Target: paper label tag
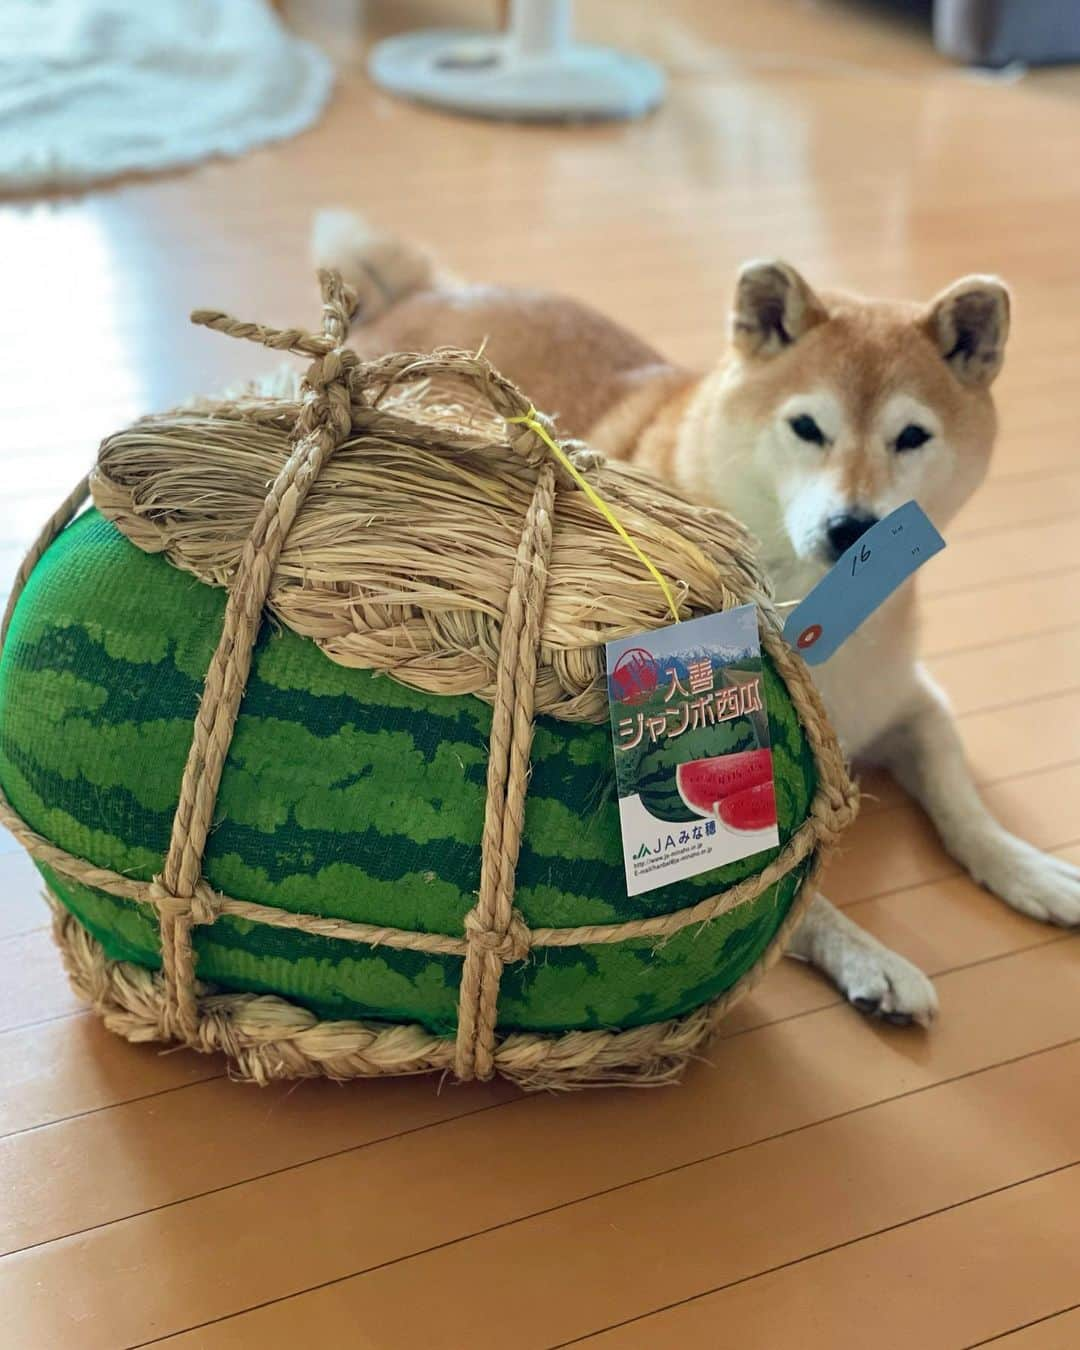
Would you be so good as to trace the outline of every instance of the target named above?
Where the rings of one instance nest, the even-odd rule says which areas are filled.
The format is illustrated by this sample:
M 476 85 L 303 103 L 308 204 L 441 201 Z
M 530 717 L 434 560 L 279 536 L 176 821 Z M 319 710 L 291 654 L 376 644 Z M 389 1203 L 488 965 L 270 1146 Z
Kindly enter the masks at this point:
M 748 605 L 607 643 L 608 687 L 628 895 L 638 895 L 779 845 L 772 765 L 756 606 Z
M 842 555 L 835 565 L 788 616 L 783 631 L 784 639 L 812 665 L 827 661 L 850 635 L 915 571 L 945 547 L 945 542 L 916 501 L 910 501 L 879 521 Z

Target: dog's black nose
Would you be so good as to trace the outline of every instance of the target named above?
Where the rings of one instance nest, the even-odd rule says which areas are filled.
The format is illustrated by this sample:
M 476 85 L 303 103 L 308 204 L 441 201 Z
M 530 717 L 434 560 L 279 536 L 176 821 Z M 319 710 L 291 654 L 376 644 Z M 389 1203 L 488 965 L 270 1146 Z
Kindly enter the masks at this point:
M 878 522 L 878 517 L 870 514 L 851 513 L 833 516 L 827 522 L 826 533 L 830 549 L 837 559 L 869 529 Z

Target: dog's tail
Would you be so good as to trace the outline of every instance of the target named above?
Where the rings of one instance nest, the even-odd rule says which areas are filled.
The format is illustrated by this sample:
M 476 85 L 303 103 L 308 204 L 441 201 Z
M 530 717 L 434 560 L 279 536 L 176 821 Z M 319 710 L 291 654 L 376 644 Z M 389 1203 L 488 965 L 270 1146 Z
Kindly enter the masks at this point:
M 405 297 L 432 284 L 435 270 L 432 260 L 425 250 L 406 241 L 375 232 L 360 215 L 341 209 L 325 209 L 318 212 L 314 221 L 311 239 L 313 259 L 317 266 L 337 270 L 358 295 L 357 322 L 367 324 Z

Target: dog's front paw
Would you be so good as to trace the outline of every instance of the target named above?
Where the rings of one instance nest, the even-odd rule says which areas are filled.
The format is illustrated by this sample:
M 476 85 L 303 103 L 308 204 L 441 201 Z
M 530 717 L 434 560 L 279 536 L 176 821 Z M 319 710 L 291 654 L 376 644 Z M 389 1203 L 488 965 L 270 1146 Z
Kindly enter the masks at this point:
M 984 858 L 978 858 L 970 868 L 972 875 L 1015 909 L 1039 920 L 1069 927 L 1080 925 L 1080 869 L 1067 861 L 1045 854 L 1015 837 L 1007 836 Z
M 937 997 L 931 981 L 914 965 L 878 941 L 819 895 L 813 898 L 789 945 L 789 955 L 812 964 L 827 974 L 849 1001 L 862 1012 L 899 1024 L 914 1022 L 927 1027 L 938 1011 Z
M 862 1012 L 902 1026 L 914 1022 L 928 1027 L 938 1011 L 938 1000 L 933 984 L 925 974 L 905 958 L 875 942 L 848 949 L 834 979 L 852 1005 Z

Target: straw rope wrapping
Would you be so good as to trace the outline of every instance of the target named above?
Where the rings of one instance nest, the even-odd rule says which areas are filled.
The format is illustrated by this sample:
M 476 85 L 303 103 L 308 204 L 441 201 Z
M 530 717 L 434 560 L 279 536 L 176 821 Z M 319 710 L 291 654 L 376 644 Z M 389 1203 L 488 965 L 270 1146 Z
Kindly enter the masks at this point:
M 198 1023 L 191 932 L 194 923 L 213 923 L 218 911 L 217 897 L 201 880 L 201 865 L 216 799 L 277 560 L 290 529 L 317 476 L 352 428 L 347 374 L 359 362 L 355 353 L 343 346 L 355 300 L 338 277 L 324 272 L 320 277 L 327 351 L 317 356 L 306 374 L 304 403 L 293 434 L 294 450 L 272 485 L 245 545 L 227 603 L 222 635 L 207 672 L 163 870 L 150 895 L 161 916 L 161 943 L 166 996 L 165 1029 L 186 1040 L 196 1034 Z M 239 336 L 250 336 L 245 324 Z M 221 331 L 232 331 L 223 320 Z
M 529 949 L 529 936 L 520 915 L 513 908 L 514 882 L 523 825 L 533 727 L 538 639 L 551 544 L 555 473 L 551 463 L 542 466 L 516 558 L 502 635 L 490 741 L 479 899 L 465 921 L 468 945 L 461 978 L 455 1072 L 460 1079 L 492 1076 L 499 982 L 505 960 L 523 960 Z
M 316 485 L 279 556 L 267 608 L 280 623 L 314 642 L 336 663 L 378 671 L 426 693 L 494 698 L 501 627 L 521 530 L 548 450 L 529 427 L 503 420 L 529 413 L 529 402 L 476 354 L 447 349 L 428 355 L 394 354 L 351 371 L 352 432 Z M 287 381 L 273 380 L 271 390 L 245 391 L 142 419 L 106 438 L 90 481 L 96 506 L 140 549 L 164 553 L 171 563 L 213 586 L 230 588 L 269 481 L 281 471 L 300 404 Z M 556 466 L 558 512 L 543 615 L 536 712 L 569 720 L 607 723 L 608 709 L 601 658 L 606 637 L 654 628 L 670 620 L 665 594 L 560 463 Z M 674 489 L 625 465 L 606 465 L 597 453 L 564 441 L 566 449 L 672 586 L 682 618 L 766 597 L 747 531 L 726 514 L 690 503 Z
M 648 1085 L 674 1079 L 734 1002 L 750 990 L 782 953 L 810 898 L 821 860 L 857 811 L 857 794 L 806 668 L 784 643 L 772 608 L 762 608 L 763 644 L 782 675 L 813 751 L 820 784 L 807 819 L 765 868 L 718 895 L 673 913 L 617 924 L 528 929 L 513 906 L 514 878 L 522 829 L 557 487 L 573 482 L 532 429 L 510 421 L 530 411 L 526 399 L 480 358 L 461 353 L 387 357 L 360 370 L 355 354 L 343 347 L 353 298 L 334 275 L 322 274 L 324 335 L 273 330 L 202 311 L 192 319 L 224 333 L 315 357 L 291 422 L 291 452 L 267 493 L 230 578 L 223 632 L 207 675 L 164 867 L 152 882 L 137 881 L 68 854 L 28 827 L 0 791 L 0 820 L 40 863 L 82 884 L 156 907 L 161 928 L 162 972 L 110 960 L 82 925 L 54 899 L 54 930 L 73 982 L 113 1030 L 134 1041 L 179 1039 L 197 1049 L 226 1051 L 241 1076 L 258 1081 L 320 1074 L 336 1078 L 452 1069 L 459 1078 L 502 1074 L 530 1089 L 622 1082 Z M 467 377 L 506 422 L 510 447 L 535 477 L 499 629 L 479 896 L 460 937 L 401 930 L 287 911 L 215 893 L 200 875 L 203 851 L 264 608 L 287 537 L 320 472 L 371 404 L 356 392 L 373 378 L 387 391 L 399 380 L 438 375 L 448 368 Z M 812 866 L 766 954 L 722 996 L 685 1017 L 621 1031 L 496 1035 L 498 988 L 505 962 L 526 959 L 531 949 L 667 937 L 747 903 L 809 857 Z M 221 913 L 341 940 L 456 956 L 463 960 L 456 1045 L 417 1026 L 319 1021 L 313 1014 L 276 996 L 219 993 L 197 982 L 191 936 L 195 923 L 212 923 Z M 1 645 L 16 601 L 33 567 L 88 496 L 85 478 L 47 522 L 19 571 L 0 633 Z M 725 606 L 742 598 L 718 585 Z M 576 453 L 575 464 L 588 468 L 589 453 Z M 281 410 L 264 417 L 280 423 Z

